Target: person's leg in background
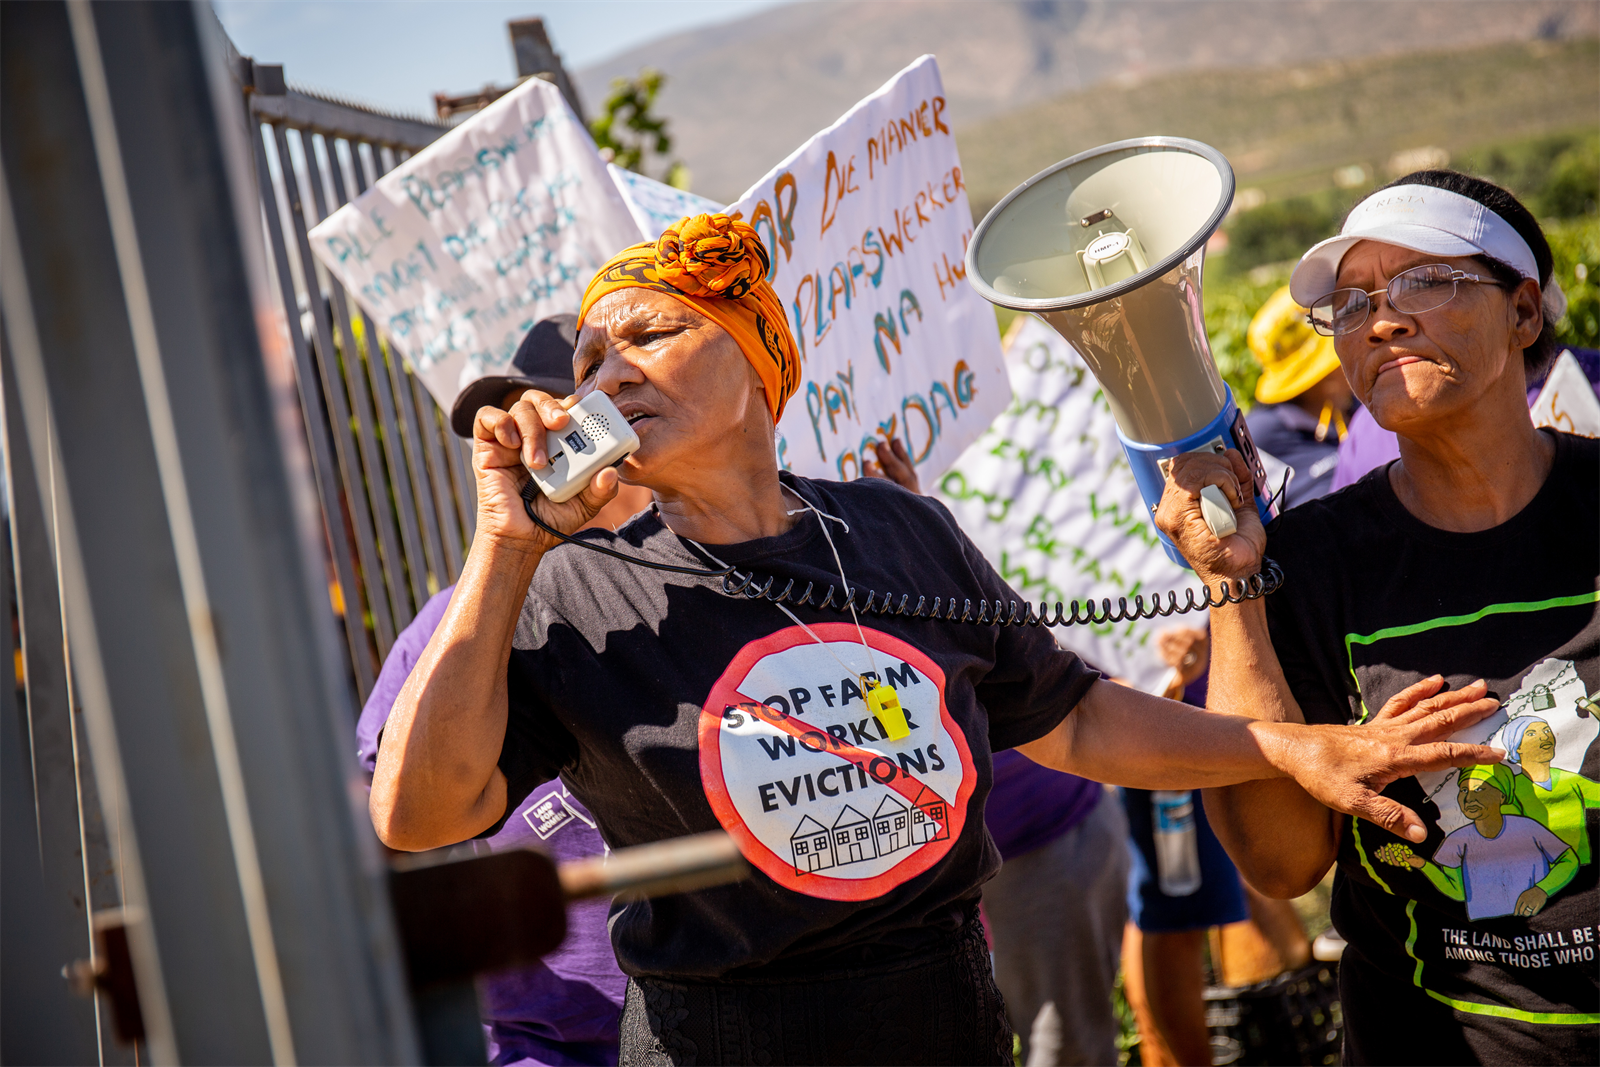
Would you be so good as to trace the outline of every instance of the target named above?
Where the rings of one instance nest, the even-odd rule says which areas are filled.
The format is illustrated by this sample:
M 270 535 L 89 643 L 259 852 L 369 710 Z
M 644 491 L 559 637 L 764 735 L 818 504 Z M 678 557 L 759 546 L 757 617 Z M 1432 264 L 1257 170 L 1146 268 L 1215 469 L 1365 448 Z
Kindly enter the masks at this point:
M 1198 795 L 1194 796 L 1193 817 L 1201 879 L 1193 893 L 1171 897 L 1161 891 L 1153 824 L 1151 792 L 1126 788 L 1122 793 L 1128 819 L 1131 867 L 1127 896 L 1131 918 L 1123 952 L 1125 994 L 1140 1026 L 1142 1063 L 1192 1067 L 1211 1064 L 1210 1034 L 1206 1026 L 1203 997 L 1205 978 L 1204 955 L 1208 928 L 1244 921 L 1249 914 L 1242 884 L 1237 872 L 1206 821 Z
M 1207 934 L 1205 928 L 1177 931 L 1143 933 L 1130 921 L 1125 932 L 1122 956 L 1125 994 L 1140 1032 L 1140 1061 L 1148 1067 L 1193 1067 L 1212 1063 L 1210 1036 L 1205 1020 L 1203 994 L 1205 983 L 1204 952 Z
M 994 953 L 996 979 L 1022 1044 L 1022 1062 L 1033 1067 L 1116 1064 L 1117 1024 L 1111 1002 L 1127 911 L 1128 854 L 1126 818 L 1115 796 L 1106 795 L 1083 820 L 1055 840 L 1007 861 L 998 875 L 984 887 L 984 909 Z

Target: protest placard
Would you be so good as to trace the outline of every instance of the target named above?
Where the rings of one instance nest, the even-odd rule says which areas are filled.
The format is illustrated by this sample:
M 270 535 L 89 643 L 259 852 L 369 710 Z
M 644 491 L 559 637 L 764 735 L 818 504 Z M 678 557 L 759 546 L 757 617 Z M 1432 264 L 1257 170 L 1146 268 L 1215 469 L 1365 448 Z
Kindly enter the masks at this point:
M 936 491 L 991 564 L 1020 595 L 1032 601 L 1116 600 L 1200 586 L 1193 574 L 1167 559 L 1116 435 L 1116 424 L 1098 383 L 1079 354 L 1057 333 L 1030 316 L 1009 336 L 1005 354 L 1015 400 L 940 480 Z M 1205 612 L 1190 615 L 1101 626 L 1082 625 L 1055 629 L 1057 640 L 1105 670 L 1145 689 L 1156 689 L 1168 671 L 1155 651 L 1154 633 L 1175 625 L 1206 626 Z
M 1578 361 L 1570 351 L 1563 351 L 1548 375 L 1545 383 L 1531 407 L 1531 416 L 1535 425 L 1551 427 L 1566 432 L 1589 436 L 1600 436 L 1600 400 Z
M 792 154 L 728 208 L 750 222 L 772 254 L 771 279 L 790 319 L 802 360 L 802 383 L 780 422 L 780 459 L 785 467 L 808 476 L 847 479 L 858 476 L 871 442 L 892 434 L 903 437 L 925 481 L 942 473 L 1009 403 L 1010 393 L 992 308 L 965 283 L 963 263 L 972 220 L 937 63 L 924 55 Z
M 485 374 L 502 372 L 532 324 L 553 314 L 577 311 L 586 282 L 613 252 L 641 239 L 640 228 L 589 136 L 555 86 L 534 77 L 401 164 L 310 232 L 312 251 L 355 298 L 447 411 L 462 385 Z
M 657 239 L 665 229 L 686 216 L 723 212 L 723 205 L 610 163 L 607 168 L 631 214 L 641 231 L 643 239 Z

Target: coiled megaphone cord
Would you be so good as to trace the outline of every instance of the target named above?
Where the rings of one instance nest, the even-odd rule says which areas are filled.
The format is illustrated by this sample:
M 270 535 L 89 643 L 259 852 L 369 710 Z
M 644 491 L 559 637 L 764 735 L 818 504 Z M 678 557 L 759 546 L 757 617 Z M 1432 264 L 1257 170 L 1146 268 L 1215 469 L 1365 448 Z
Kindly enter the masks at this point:
M 927 597 L 919 595 L 914 608 L 910 606 L 911 593 L 896 595 L 857 587 L 841 598 L 832 584 L 819 601 L 814 596 L 815 584 L 808 582 L 803 591 L 795 596 L 796 580 L 791 578 L 780 592 L 772 592 L 778 578 L 768 575 L 762 583 L 756 574 L 743 574 L 731 565 L 718 569 L 696 568 L 660 563 L 620 552 L 564 534 L 538 517 L 531 501 L 539 492 L 531 478 L 520 493 L 529 519 L 548 534 L 562 541 L 641 567 L 699 577 L 720 578 L 723 595 L 766 600 L 775 604 L 833 610 L 843 615 L 854 607 L 859 615 L 997 626 L 1037 626 L 1102 625 L 1172 616 L 1259 599 L 1279 590 L 1285 577 L 1277 562 L 1263 556 L 1261 572 L 1240 580 L 1223 580 L 1215 593 L 1208 587 L 1197 597 L 1193 589 L 1186 589 L 1181 604 L 1176 591 L 1154 595 L 1148 603 L 1142 595 L 1135 595 L 1131 610 L 1126 597 L 1119 597 L 1115 609 L 1110 599 L 1071 602 L 1070 611 L 1060 600 L 1054 604 L 995 600 L 980 600 L 975 614 L 971 599 L 962 599 L 958 613 L 957 598 L 934 597 L 930 608 Z
M 1061 601 L 1054 604 L 993 600 L 980 600 L 975 614 L 972 600 L 961 600 L 959 614 L 957 598 L 934 597 L 930 608 L 927 596 L 918 596 L 915 607 L 910 607 L 910 594 L 883 594 L 857 587 L 841 598 L 832 584 L 820 601 L 814 598 L 814 584 L 809 583 L 797 597 L 794 592 L 795 580 L 791 578 L 780 593 L 771 592 L 777 578 L 769 577 L 758 587 L 756 576 L 735 573 L 723 579 L 723 592 L 727 595 L 846 612 L 854 605 L 861 616 L 920 619 L 993 626 L 1036 626 L 1101 625 L 1177 615 L 1257 599 L 1279 590 L 1285 577 L 1277 562 L 1264 557 L 1261 572 L 1238 581 L 1224 580 L 1215 594 L 1208 587 L 1197 597 L 1193 589 L 1187 589 L 1181 604 L 1175 591 L 1167 593 L 1165 603 L 1159 593 L 1147 603 L 1142 595 L 1136 596 L 1131 610 L 1126 597 L 1119 598 L 1115 609 L 1109 597 L 1099 602 L 1072 600 L 1070 610 Z M 864 593 L 865 601 L 856 605 L 857 596 Z

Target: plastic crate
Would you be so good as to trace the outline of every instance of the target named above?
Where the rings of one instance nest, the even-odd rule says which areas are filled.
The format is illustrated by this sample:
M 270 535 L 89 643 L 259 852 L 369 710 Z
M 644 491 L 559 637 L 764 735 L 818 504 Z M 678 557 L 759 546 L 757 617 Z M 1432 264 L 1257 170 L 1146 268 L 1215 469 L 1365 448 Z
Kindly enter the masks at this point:
M 1313 962 L 1301 969 L 1246 988 L 1209 987 L 1204 994 L 1207 1026 L 1210 1030 L 1214 1065 L 1241 1067 L 1338 1064 L 1341 1058 L 1342 1026 L 1337 979 L 1338 963 Z

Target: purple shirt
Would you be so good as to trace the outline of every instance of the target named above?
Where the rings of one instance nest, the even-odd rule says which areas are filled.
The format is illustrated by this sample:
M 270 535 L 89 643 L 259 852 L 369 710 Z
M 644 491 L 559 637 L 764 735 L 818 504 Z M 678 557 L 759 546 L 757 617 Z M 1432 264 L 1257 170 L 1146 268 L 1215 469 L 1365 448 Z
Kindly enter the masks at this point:
M 1400 457 L 1397 437 L 1394 433 L 1379 426 L 1368 410 L 1362 406 L 1350 420 L 1348 432 L 1339 444 L 1337 465 L 1330 491 L 1336 491 L 1361 479 L 1365 474 Z M 1600 352 L 1572 347 L 1563 349 L 1572 353 L 1592 385 L 1600 392 Z M 1528 397 L 1530 407 L 1537 398 L 1544 383 L 1541 379 L 1529 388 Z
M 626 982 L 616 962 L 607 927 L 609 900 L 593 900 L 568 905 L 568 935 L 562 946 L 533 965 L 500 972 L 478 981 L 480 1003 L 489 1033 L 489 1062 L 494 1065 L 531 1064 L 559 1067 L 581 1064 L 616 1064 L 618 1057 L 618 1021 Z M 592 816 L 558 778 L 535 789 L 495 836 L 469 844 L 477 851 L 536 846 L 558 862 L 606 853 Z M 397 638 L 361 714 L 356 731 L 359 761 L 369 774 L 374 771 L 379 735 L 401 688 L 448 606 L 453 585 L 433 596 Z
M 994 784 L 985 807 L 985 824 L 1005 861 L 1041 847 L 1062 836 L 1090 814 L 1105 792 L 1101 784 L 1041 766 L 1020 753 L 1009 750 L 995 753 L 993 759 Z

